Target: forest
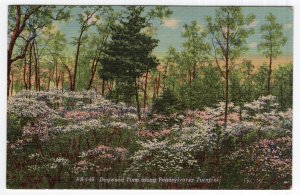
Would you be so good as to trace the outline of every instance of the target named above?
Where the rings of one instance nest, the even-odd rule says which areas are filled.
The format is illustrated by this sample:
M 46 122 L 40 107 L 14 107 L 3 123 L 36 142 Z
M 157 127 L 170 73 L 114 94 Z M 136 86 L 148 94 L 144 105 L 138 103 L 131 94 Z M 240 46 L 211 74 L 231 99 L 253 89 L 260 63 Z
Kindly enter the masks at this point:
M 292 31 L 291 20 L 284 21 L 274 7 L 255 8 L 231 6 L 218 7 L 130 6 L 95 6 L 9 5 L 8 10 L 7 76 L 7 188 L 20 189 L 182 189 L 290 189 L 292 184 L 292 144 L 293 70 L 291 43 L 293 38 L 288 33 Z M 291 14 L 288 7 L 282 7 L 282 14 Z M 202 13 L 200 22 L 197 13 Z M 180 10 L 187 15 L 180 15 Z

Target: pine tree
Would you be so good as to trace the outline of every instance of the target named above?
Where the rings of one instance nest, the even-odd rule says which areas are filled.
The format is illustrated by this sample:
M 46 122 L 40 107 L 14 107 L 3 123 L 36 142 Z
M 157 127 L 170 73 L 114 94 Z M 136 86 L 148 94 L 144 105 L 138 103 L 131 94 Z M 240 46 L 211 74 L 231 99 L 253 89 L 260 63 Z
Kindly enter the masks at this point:
M 282 31 L 283 27 L 282 25 L 276 22 L 276 18 L 271 12 L 269 15 L 265 17 L 266 19 L 266 24 L 262 25 L 260 29 L 262 33 L 262 40 L 258 46 L 258 49 L 262 51 L 264 56 L 269 59 L 268 82 L 267 80 L 267 93 L 270 94 L 271 92 L 271 83 L 272 67 L 273 59 L 275 58 L 282 53 L 282 52 L 281 48 L 286 44 L 287 40 Z
M 138 6 L 129 6 L 126 11 L 128 16 L 122 19 L 119 24 L 112 27 L 111 41 L 104 52 L 104 57 L 100 60 L 103 65 L 102 73 L 102 77 L 111 80 L 115 80 L 116 84 L 115 95 L 119 97 L 117 100 L 124 99 L 130 100 L 134 95 L 135 97 L 139 120 L 140 118 L 140 106 L 139 99 L 138 78 L 142 76 L 147 71 L 154 68 L 158 65 L 158 61 L 156 57 L 151 54 L 153 50 L 158 44 L 158 40 L 154 39 L 150 36 L 143 33 L 143 29 L 149 26 L 149 24 L 146 17 L 142 15 L 144 7 Z

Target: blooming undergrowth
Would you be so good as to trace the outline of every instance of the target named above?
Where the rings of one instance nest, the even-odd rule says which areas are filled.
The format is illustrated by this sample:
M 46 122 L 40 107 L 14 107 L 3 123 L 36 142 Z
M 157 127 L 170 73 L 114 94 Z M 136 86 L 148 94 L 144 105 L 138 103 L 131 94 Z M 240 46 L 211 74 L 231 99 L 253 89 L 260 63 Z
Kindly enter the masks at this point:
M 55 91 L 41 92 L 24 91 L 9 99 L 8 103 L 7 156 L 7 181 L 8 187 L 15 188 L 186 188 L 233 189 L 277 189 L 290 188 L 292 180 L 292 110 L 279 110 L 275 96 L 264 96 L 255 101 L 239 106 L 230 103 L 227 125 L 224 122 L 224 108 L 225 104 L 221 102 L 214 107 L 206 108 L 202 110 L 188 110 L 182 113 L 174 113 L 168 116 L 160 115 L 144 116 L 142 120 L 138 121 L 135 108 L 128 106 L 123 103 L 113 103 L 92 91 L 76 92 L 65 92 Z M 125 183 L 103 183 L 92 180 L 85 182 L 78 182 L 79 177 L 108 178 L 120 178 L 124 177 L 139 178 L 177 177 L 182 178 L 217 178 L 216 182 L 212 183 Z

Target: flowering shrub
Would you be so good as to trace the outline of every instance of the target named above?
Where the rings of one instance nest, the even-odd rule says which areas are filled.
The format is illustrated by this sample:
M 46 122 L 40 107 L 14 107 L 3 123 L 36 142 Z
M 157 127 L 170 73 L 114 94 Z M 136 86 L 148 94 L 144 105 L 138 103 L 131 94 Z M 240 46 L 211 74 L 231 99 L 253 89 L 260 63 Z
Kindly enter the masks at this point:
M 194 170 L 195 175 L 200 169 L 197 165 L 197 161 L 194 157 L 191 152 L 184 149 L 184 148 L 177 144 L 173 145 L 170 140 L 159 141 L 156 139 L 151 140 L 153 141 L 148 140 L 147 142 L 138 142 L 142 148 L 136 152 L 136 153 L 128 159 L 133 161 L 130 167 L 126 170 L 124 174 L 138 177 L 142 176 L 151 177 L 175 176 L 181 174 L 185 170 Z
M 152 113 L 151 117 L 144 116 L 142 120 L 138 121 L 136 109 L 121 103 L 114 103 L 98 95 L 94 91 L 72 92 L 53 91 L 41 92 L 24 91 L 10 98 L 8 102 L 8 141 L 7 145 L 8 177 L 8 185 L 17 186 L 23 185 L 29 188 L 37 188 L 42 185 L 51 188 L 59 187 L 61 182 L 69 183 L 69 187 L 77 187 L 76 176 L 110 177 L 115 178 L 123 176 L 146 177 L 150 178 L 163 177 L 189 177 L 218 178 L 219 182 L 216 186 L 208 188 L 247 188 L 256 189 L 269 188 L 273 189 L 288 188 L 291 184 L 292 149 L 291 145 L 292 129 L 292 109 L 280 110 L 274 96 L 266 96 L 237 107 L 233 103 L 229 104 L 228 120 L 226 126 L 224 120 L 224 110 L 225 104 L 221 102 L 213 107 L 205 108 L 201 110 L 187 110 L 180 113 L 169 113 L 165 115 Z M 100 184 L 83 184 L 78 185 L 82 188 L 93 185 L 96 189 Z M 27 183 L 35 177 L 34 184 Z M 185 188 L 195 186 L 187 184 Z M 152 188 L 160 184 L 153 184 Z
M 236 173 L 244 182 L 242 182 L 242 187 L 247 188 L 255 188 L 259 189 L 272 188 L 280 188 L 282 183 L 283 184 L 287 185 L 291 184 L 292 174 L 292 156 L 291 152 L 292 146 L 292 142 L 291 137 L 280 137 L 282 138 L 270 139 L 265 139 L 255 142 L 246 148 L 239 149 L 233 153 L 229 156 L 230 162 L 240 170 L 240 172 Z
M 125 160 L 128 152 L 128 150 L 120 147 L 112 148 L 108 146 L 100 145 L 95 148 L 80 153 L 79 159 L 83 159 L 73 165 L 73 173 L 78 174 L 85 174 L 89 172 L 95 172 L 101 174 L 102 172 L 106 172 L 110 170 L 112 165 L 111 162 L 114 161 L 121 160 Z

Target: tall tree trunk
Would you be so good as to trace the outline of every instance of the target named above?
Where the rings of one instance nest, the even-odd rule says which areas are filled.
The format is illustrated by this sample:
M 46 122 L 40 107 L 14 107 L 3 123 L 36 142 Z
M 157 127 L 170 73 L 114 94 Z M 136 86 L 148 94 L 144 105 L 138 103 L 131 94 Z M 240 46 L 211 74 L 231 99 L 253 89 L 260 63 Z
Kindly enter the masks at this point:
M 153 93 L 152 100 L 155 100 L 156 98 L 156 89 L 157 83 L 157 79 L 155 76 L 153 86 Z
M 21 7 L 20 5 L 16 5 L 16 15 L 15 20 L 16 18 L 15 24 L 10 37 L 7 53 L 7 97 L 9 96 L 10 82 L 11 84 L 10 76 L 13 62 L 23 58 L 25 57 L 25 54 L 30 43 L 30 41 L 36 36 L 31 37 L 26 43 L 22 50 L 22 53 L 19 55 L 13 58 L 12 56 L 15 44 L 20 35 L 24 29 L 26 25 L 27 20 L 29 19 L 31 15 L 39 10 L 41 6 L 36 6 L 33 11 L 32 9 L 29 13 L 24 14 L 24 16 L 22 19 L 22 12 Z
M 32 44 L 30 44 L 29 59 L 29 67 L 28 82 L 28 89 L 31 90 L 31 85 L 33 84 L 31 82 L 32 78 L 31 80 L 32 72 Z
M 37 51 L 35 42 L 33 42 L 33 51 L 35 62 L 35 90 L 38 91 L 39 91 L 39 71 L 38 64 Z
M 58 64 L 56 61 L 55 66 L 55 83 L 56 89 L 58 89 L 60 81 L 60 77 L 61 77 L 58 72 Z
M 137 110 L 138 120 L 141 120 L 140 106 L 139 101 L 138 87 L 136 79 L 135 80 L 135 92 L 136 90 L 135 95 L 137 107 Z
M 75 62 L 74 72 L 73 77 L 73 81 L 72 88 L 69 90 L 74 91 L 75 91 L 76 79 L 78 65 L 79 57 L 81 42 L 82 37 L 84 30 L 81 30 L 80 35 L 78 39 L 76 51 Z
M 94 79 L 95 74 L 96 72 L 97 66 L 99 61 L 95 58 L 93 59 L 92 68 L 91 75 L 88 85 L 87 90 L 90 90 L 92 86 Z
M 147 67 L 145 78 L 144 94 L 144 110 L 145 110 L 147 103 L 147 90 L 148 78 L 148 74 L 149 72 Z
M 100 55 L 101 56 L 103 49 L 104 47 L 105 49 L 105 44 L 109 36 L 109 34 L 108 34 L 104 37 L 103 38 L 101 43 L 97 48 L 97 50 L 100 50 L 98 54 L 97 55 L 98 57 L 94 58 L 92 65 L 93 65 L 92 67 L 92 71 L 88 87 L 89 90 L 91 88 L 94 80 L 94 78 L 97 68 L 99 61 L 97 58 L 99 58 Z M 109 24 L 107 24 L 106 27 L 107 30 L 109 28 Z
M 11 67 L 11 63 L 8 59 L 8 63 L 7 78 L 7 97 L 9 97 L 11 79 L 10 78 Z
M 64 74 L 65 73 L 61 72 L 61 89 L 63 93 L 64 87 Z
M 76 78 L 78 66 L 79 59 L 80 49 L 82 42 L 82 38 L 83 34 L 91 25 L 92 24 L 88 24 L 90 19 L 94 16 L 94 14 L 102 7 L 100 6 L 96 9 L 86 17 L 85 21 L 81 24 L 80 34 L 77 41 L 77 45 L 75 59 L 75 64 L 73 78 L 73 84 L 71 89 L 69 90 L 74 91 L 75 91 L 76 87 Z
M 24 58 L 24 63 L 23 74 L 23 78 L 24 88 L 27 90 L 28 89 L 27 82 L 26 74 L 27 72 L 26 73 L 27 67 L 26 55 Z
M 51 90 L 50 89 L 51 75 L 51 71 L 49 68 L 48 74 L 48 78 L 47 87 L 47 91 Z
M 105 94 L 105 81 L 102 77 L 102 88 L 101 95 L 104 96 Z
M 63 63 L 63 64 L 66 69 L 68 73 L 69 81 L 69 87 L 71 91 L 73 84 L 72 79 L 73 81 L 71 70 L 67 65 Z M 63 86 L 62 87 L 63 89 Z
M 269 58 L 269 67 L 268 76 L 267 91 L 267 95 L 271 94 L 271 81 L 272 67 L 272 53 Z
M 225 79 L 225 110 L 224 123 L 225 127 L 227 126 L 227 122 L 228 110 L 228 104 L 229 88 L 229 77 L 228 79 L 229 74 L 228 61 L 226 58 L 226 64 Z
M 229 32 L 229 22 L 227 22 L 226 39 L 226 45 L 225 62 L 225 109 L 224 120 L 224 124 L 225 128 L 227 126 L 228 110 L 228 106 L 229 88 Z M 226 16 L 228 17 L 227 20 L 229 17 L 229 15 Z
M 11 77 L 11 88 L 10 95 L 12 96 L 13 95 L 14 81 L 14 75 L 12 72 Z
M 188 93 L 189 103 L 188 104 L 190 110 L 191 107 L 191 102 L 192 104 L 191 100 L 192 102 L 191 97 L 192 83 L 192 71 L 190 67 L 189 70 L 189 89 Z
M 160 84 L 161 76 L 160 71 L 158 77 L 157 81 L 156 94 L 157 98 L 159 95 Z

